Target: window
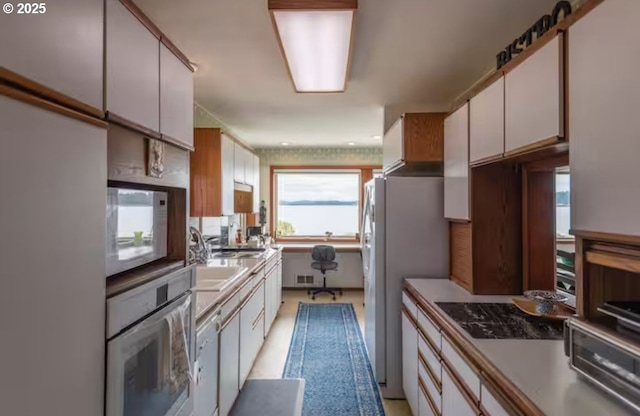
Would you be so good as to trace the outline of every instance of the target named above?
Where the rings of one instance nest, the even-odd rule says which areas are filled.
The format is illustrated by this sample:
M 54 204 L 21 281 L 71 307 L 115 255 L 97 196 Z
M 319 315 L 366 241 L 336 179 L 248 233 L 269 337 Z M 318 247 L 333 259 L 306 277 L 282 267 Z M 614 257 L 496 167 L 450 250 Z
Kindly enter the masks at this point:
M 276 233 L 277 237 L 322 238 L 327 237 L 356 239 L 360 226 L 361 170 L 303 170 L 296 170 L 275 170 L 273 177 L 274 194 L 275 200 L 273 204 Z
M 555 181 L 556 209 L 556 237 L 560 239 L 572 239 L 573 237 L 569 234 L 570 224 L 570 176 L 568 168 L 559 168 L 556 170 Z

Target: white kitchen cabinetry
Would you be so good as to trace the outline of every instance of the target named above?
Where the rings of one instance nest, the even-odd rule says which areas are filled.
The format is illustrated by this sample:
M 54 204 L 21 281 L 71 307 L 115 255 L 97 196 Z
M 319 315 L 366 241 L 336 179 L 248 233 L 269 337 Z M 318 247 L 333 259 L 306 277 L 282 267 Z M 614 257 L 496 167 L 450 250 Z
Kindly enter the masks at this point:
M 234 142 L 235 151 L 234 156 L 234 181 L 240 183 L 245 184 L 245 163 L 246 155 L 245 157 L 246 149 L 237 143 Z
M 462 391 L 460 391 L 454 382 L 452 376 L 446 368 L 445 365 L 442 377 L 442 416 L 477 416 L 478 412 L 467 401 Z
M 419 394 L 419 416 L 440 416 L 439 413 L 434 412 L 427 398 L 426 391 L 420 385 Z
M 404 146 L 403 117 L 399 117 L 385 134 L 383 140 L 383 166 L 385 170 L 392 169 L 394 165 L 400 163 L 404 157 Z
M 154 132 L 158 132 L 160 125 L 160 72 L 159 68 L 160 56 L 160 40 L 153 34 L 118 0 L 106 0 L 106 107 L 107 111 Z
M 444 126 L 444 204 L 445 219 L 469 220 L 469 109 L 470 105 L 466 104 L 445 119 Z
M 252 185 L 253 187 L 253 212 L 258 214 L 260 206 L 260 161 L 258 156 L 252 153 L 253 175 L 253 181 Z
M 221 143 L 222 185 L 222 215 L 234 215 L 234 161 L 235 145 L 234 141 L 224 134 L 221 135 Z
M 484 384 L 481 387 L 481 403 L 483 408 L 487 411 L 488 415 L 493 416 L 508 416 L 511 414 L 503 408 L 495 398 L 492 393 L 488 390 Z
M 244 151 L 244 175 L 245 179 L 244 183 L 253 186 L 254 184 L 254 154 L 247 149 L 243 149 Z
M 194 95 L 193 72 L 164 45 L 160 45 L 160 133 L 189 147 L 193 147 L 193 101 Z
M 403 310 L 402 315 L 402 359 L 403 381 L 403 389 L 405 393 L 406 399 L 414 415 L 419 415 L 418 390 L 418 332 L 412 320 L 408 317 L 407 312 Z
M 16 15 L 0 14 L 0 38 L 4 40 L 0 44 L 1 66 L 17 74 L 101 111 L 103 107 L 103 55 L 104 9 L 103 0 L 69 0 L 36 4 L 44 5 L 45 9 L 35 8 L 42 15 Z M 17 10 L 19 4 L 12 2 Z
M 563 35 L 561 33 L 505 75 L 505 152 L 510 152 L 529 147 L 547 139 L 564 137 L 563 114 L 564 109 L 563 100 L 563 74 L 562 57 Z
M 470 138 L 470 162 L 472 163 L 491 158 L 500 157 L 504 152 L 504 77 L 501 77 L 477 95 L 470 100 L 469 114 L 470 124 L 469 130 Z
M 255 359 L 262 345 L 264 338 L 265 289 L 265 285 L 263 281 L 255 288 L 254 288 L 248 299 L 241 309 L 240 316 L 240 371 L 239 386 L 241 389 L 248 376 Z
M 220 335 L 219 387 L 219 416 L 227 416 L 239 392 L 240 380 L 239 368 L 240 352 L 240 314 L 236 313 L 221 330 Z
M 0 185 L 3 195 L 0 205 L 0 228 L 5 235 L 13 236 L 11 244 L 3 244 L 0 271 L 5 287 L 0 293 L 3 316 L 1 325 L 3 330 L 0 364 L 3 379 L 0 399 L 2 415 L 102 415 L 104 411 L 105 349 L 105 236 L 107 165 L 107 129 L 77 120 L 78 114 L 63 115 L 45 108 L 36 107 L 0 94 Z M 52 11 L 52 16 L 13 16 L 0 19 L 0 27 L 10 20 L 19 21 L 28 26 L 31 19 L 39 21 L 43 32 L 58 18 L 65 20 L 65 15 Z M 3 44 L 11 43 L 18 53 L 32 54 L 37 52 L 21 49 L 19 36 L 13 35 L 12 40 L 2 39 Z M 62 7 L 71 14 L 66 21 L 78 24 L 72 7 Z M 42 249 L 34 255 L 34 235 Z M 70 48 L 75 48 L 73 36 L 69 33 Z M 29 371 L 25 371 L 25 359 L 29 360 Z M 87 36 L 93 34 L 93 27 L 88 27 Z M 53 10 L 59 3 L 49 2 Z M 89 19 L 87 24 L 100 24 Z
M 218 355 L 219 349 L 218 334 L 220 322 L 220 314 L 218 313 L 208 320 L 197 332 L 196 368 L 196 381 L 197 385 L 194 404 L 195 416 L 213 416 L 218 407 Z
M 637 18 L 640 14 L 640 2 L 636 0 L 617 0 L 603 2 L 569 28 L 568 74 L 569 90 L 569 116 L 571 188 L 571 229 L 575 230 L 640 236 L 640 222 L 637 217 L 640 210 L 640 161 L 640 119 L 637 114 L 640 101 L 640 84 L 638 80 L 640 56 L 636 42 L 622 48 L 621 40 L 640 38 L 640 26 Z

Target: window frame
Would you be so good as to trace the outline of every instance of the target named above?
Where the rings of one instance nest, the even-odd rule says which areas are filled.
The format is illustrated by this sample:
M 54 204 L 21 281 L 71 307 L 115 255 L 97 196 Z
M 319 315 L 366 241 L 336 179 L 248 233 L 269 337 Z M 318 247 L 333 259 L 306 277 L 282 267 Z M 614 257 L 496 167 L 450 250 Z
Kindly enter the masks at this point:
M 270 168 L 270 212 L 269 217 L 271 234 L 277 242 L 292 243 L 315 243 L 324 242 L 347 243 L 359 243 L 361 234 L 363 205 L 364 201 L 364 185 L 373 178 L 373 172 L 381 169 L 381 165 L 341 165 L 329 166 L 325 165 L 319 166 L 311 165 L 307 166 L 301 165 L 272 165 Z M 291 171 L 291 173 L 359 173 L 359 192 L 358 215 L 358 231 L 355 237 L 347 237 L 333 236 L 329 238 L 322 236 L 303 236 L 281 237 L 277 237 L 277 217 L 276 208 L 277 193 L 276 174 L 281 172 Z

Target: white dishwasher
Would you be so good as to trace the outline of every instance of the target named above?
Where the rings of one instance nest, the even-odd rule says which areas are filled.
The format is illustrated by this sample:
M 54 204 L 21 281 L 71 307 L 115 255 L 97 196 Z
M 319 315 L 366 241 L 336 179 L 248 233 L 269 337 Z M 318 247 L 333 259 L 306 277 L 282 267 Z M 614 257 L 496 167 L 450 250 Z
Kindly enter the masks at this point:
M 196 358 L 196 381 L 195 404 L 195 416 L 212 416 L 217 415 L 218 407 L 218 378 L 219 344 L 220 318 L 221 311 L 218 311 L 206 318 L 204 322 L 198 326 L 196 342 L 197 347 Z

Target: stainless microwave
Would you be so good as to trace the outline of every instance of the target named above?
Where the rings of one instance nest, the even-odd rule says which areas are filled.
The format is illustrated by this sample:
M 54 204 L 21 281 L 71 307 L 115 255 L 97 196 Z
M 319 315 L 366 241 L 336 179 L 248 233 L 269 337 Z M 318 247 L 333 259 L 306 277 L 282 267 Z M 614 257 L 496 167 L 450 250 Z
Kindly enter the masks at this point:
M 167 192 L 162 192 L 109 187 L 107 195 L 107 222 L 106 267 L 106 275 L 111 276 L 167 256 L 167 219 L 168 197 Z

